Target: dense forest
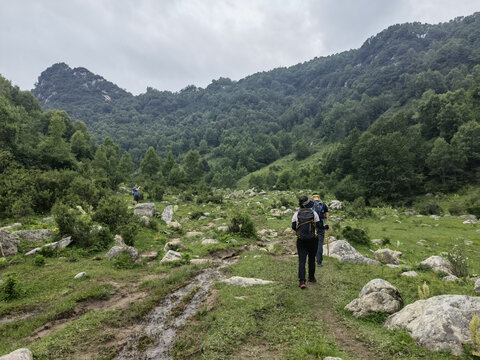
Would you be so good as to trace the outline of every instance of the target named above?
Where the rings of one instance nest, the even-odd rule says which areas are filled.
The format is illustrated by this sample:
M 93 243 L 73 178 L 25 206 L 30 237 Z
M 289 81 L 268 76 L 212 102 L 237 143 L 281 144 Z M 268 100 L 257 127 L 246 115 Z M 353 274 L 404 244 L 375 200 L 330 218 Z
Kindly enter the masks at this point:
M 44 109 L 64 109 L 76 122 L 67 126 L 63 136 L 68 143 L 73 130 L 85 133 L 83 122 L 97 141 L 108 137 L 118 142 L 119 148 L 110 140 L 104 140 L 103 147 L 115 147 L 115 156 L 128 159 L 126 168 L 133 168 L 162 186 L 187 186 L 193 183 L 233 187 L 238 179 L 286 156 L 293 156 L 299 162 L 318 150 L 325 153 L 321 163 L 308 163 L 300 168 L 270 168 L 268 175 L 251 175 L 250 184 L 265 188 L 319 187 L 325 185 L 341 198 L 352 200 L 361 196 L 369 203 L 400 201 L 428 191 L 451 191 L 479 181 L 480 149 L 478 144 L 480 80 L 480 12 L 437 25 L 413 23 L 392 26 L 367 40 L 359 49 L 319 58 L 290 67 L 255 74 L 238 81 L 222 78 L 215 80 L 204 89 L 191 85 L 176 93 L 148 88 L 145 93 L 135 96 L 83 68 L 72 69 L 63 63 L 53 65 L 42 73 L 33 92 Z M 89 136 L 83 135 L 88 146 L 75 157 L 91 158 L 92 163 L 101 163 L 100 156 Z M 44 124 L 44 136 L 50 136 Z M 72 166 L 64 159 L 64 167 Z

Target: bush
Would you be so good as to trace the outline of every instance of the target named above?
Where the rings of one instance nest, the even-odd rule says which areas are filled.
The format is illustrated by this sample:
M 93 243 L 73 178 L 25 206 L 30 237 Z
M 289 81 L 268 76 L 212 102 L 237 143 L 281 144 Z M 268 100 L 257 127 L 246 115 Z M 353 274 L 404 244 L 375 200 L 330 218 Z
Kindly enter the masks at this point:
M 148 193 L 149 197 L 149 199 L 152 199 L 156 201 L 162 201 L 165 191 L 163 187 L 161 185 L 157 184 L 152 184 L 154 185 L 148 185 L 147 189 L 146 187 L 146 192 Z
M 123 240 L 125 244 L 130 246 L 134 246 L 135 237 L 138 231 L 139 227 L 137 223 L 132 220 L 131 221 L 118 227 L 118 232 L 122 237 Z M 153 219 L 152 218 L 151 221 L 151 225 L 153 221 Z
M 123 199 L 117 196 L 111 196 L 101 199 L 97 208 L 94 213 L 93 220 L 108 226 L 112 232 L 115 232 L 119 226 L 128 222 L 132 217 L 128 210 L 128 209 L 123 200 Z
M 113 262 L 113 266 L 118 269 L 131 269 L 139 265 L 135 263 L 134 263 L 131 258 L 125 250 L 120 253 L 120 254 Z
M 229 226 L 229 232 L 239 234 L 245 237 L 252 237 L 256 239 L 257 235 L 254 222 L 248 214 L 243 214 L 237 213 L 232 217 L 231 222 Z
M 12 273 L 7 275 L 7 278 L 5 282 L 2 287 L 4 300 L 8 301 L 13 300 L 19 297 L 18 281 L 16 275 Z
M 190 219 L 193 220 L 197 220 L 202 216 L 204 216 L 204 213 L 201 211 L 197 211 L 193 212 L 190 216 Z
M 349 226 L 347 226 L 342 230 L 342 234 L 345 239 L 351 243 L 353 243 L 359 245 L 370 245 L 370 239 L 365 230 L 357 228 L 353 228 Z
M 287 208 L 293 207 L 295 206 L 294 202 L 290 201 L 284 196 L 282 196 L 276 201 L 274 200 L 272 204 L 272 208 L 280 208 L 283 206 Z
M 453 267 L 453 274 L 459 277 L 468 277 L 468 272 L 466 252 L 465 246 L 461 245 L 455 245 L 452 250 L 447 256 L 447 258 L 451 263 Z
M 7 267 L 8 265 L 8 264 L 7 260 L 3 257 L 1 258 L 0 259 L 0 269 L 3 269 Z
M 33 261 L 33 264 L 38 267 L 41 267 L 45 265 L 45 257 L 42 255 L 36 255 Z
M 428 197 L 426 198 L 421 198 L 416 200 L 413 205 L 414 209 L 420 213 L 420 214 L 427 215 L 440 215 L 442 214 L 442 210 L 440 206 L 434 198 Z
M 348 216 L 360 218 L 370 217 L 374 216 L 374 214 L 372 210 L 366 207 L 365 199 L 362 197 L 358 197 L 352 202 L 346 206 L 346 211 Z

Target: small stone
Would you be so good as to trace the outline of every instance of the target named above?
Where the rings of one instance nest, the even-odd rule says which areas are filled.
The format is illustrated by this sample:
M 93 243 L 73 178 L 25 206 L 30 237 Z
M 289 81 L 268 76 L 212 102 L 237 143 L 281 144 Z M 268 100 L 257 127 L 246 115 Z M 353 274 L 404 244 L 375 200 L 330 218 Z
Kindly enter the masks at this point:
M 183 242 L 179 239 L 172 239 L 172 240 L 166 243 L 164 247 L 164 251 L 167 252 L 170 250 L 185 250 L 186 248 Z
M 401 273 L 401 276 L 412 277 L 418 277 L 418 273 L 414 271 L 409 271 Z
M 179 222 L 175 221 L 170 221 L 172 222 L 168 222 L 167 225 L 170 228 L 174 230 L 180 230 L 182 229 L 182 225 Z
M 323 358 L 323 360 L 342 360 L 342 358 L 336 357 L 329 357 L 331 356 Z
M 203 234 L 202 232 L 194 231 L 190 231 L 185 234 L 185 237 L 189 238 L 199 236 Z
M 75 278 L 73 279 L 79 279 L 87 276 L 87 273 L 85 272 L 81 272 L 79 273 L 73 277 Z
M 144 215 L 140 219 L 140 223 L 147 227 L 151 226 L 150 225 L 150 218 Z
M 224 232 L 228 231 L 229 227 L 227 226 L 220 226 L 216 228 L 218 229 L 216 230 L 221 231 L 226 231 Z
M 465 240 L 464 243 L 464 244 L 468 246 L 473 244 L 473 241 L 469 241 Z
M 23 225 L 20 223 L 15 223 L 4 227 L 0 227 L 0 230 L 11 230 L 18 227 L 20 227 Z
M 212 263 L 213 261 L 210 259 L 191 259 L 190 262 L 190 264 L 196 265 L 200 265 Z
M 448 275 L 442 278 L 442 280 L 446 282 L 457 281 L 458 279 L 458 277 L 454 275 Z
M 222 281 L 225 283 L 231 285 L 243 287 L 247 286 L 258 285 L 265 285 L 273 283 L 273 281 L 264 280 L 260 279 L 252 278 L 248 278 L 236 276 L 234 276 L 230 278 Z
M 477 279 L 475 282 L 475 283 L 473 291 L 479 293 L 480 291 L 480 279 Z
M 212 239 L 205 239 L 203 240 L 202 241 L 202 245 L 217 244 L 218 242 L 218 240 Z
M 158 252 L 156 251 L 152 251 L 150 252 L 146 252 L 148 253 L 141 254 L 141 258 L 148 262 L 155 260 L 158 256 Z
M 179 260 L 183 259 L 181 253 L 171 250 L 169 250 L 160 262 L 161 263 L 171 262 Z
M 20 348 L 8 354 L 1 356 L 0 355 L 0 360 L 33 360 L 33 356 L 32 352 L 28 349 L 24 348 Z

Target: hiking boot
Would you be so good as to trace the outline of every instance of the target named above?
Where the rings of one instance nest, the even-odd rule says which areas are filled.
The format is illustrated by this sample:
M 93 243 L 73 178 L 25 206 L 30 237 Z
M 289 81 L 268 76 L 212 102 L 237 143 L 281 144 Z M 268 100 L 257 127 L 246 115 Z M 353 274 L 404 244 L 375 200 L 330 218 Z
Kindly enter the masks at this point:
M 306 287 L 305 281 L 300 281 L 299 287 L 302 289 L 305 289 Z
M 323 264 L 321 263 L 317 263 L 317 267 L 323 267 Z
M 310 285 L 314 285 L 316 282 L 317 284 L 317 282 L 316 278 L 312 278 L 314 279 L 309 279 L 308 284 Z

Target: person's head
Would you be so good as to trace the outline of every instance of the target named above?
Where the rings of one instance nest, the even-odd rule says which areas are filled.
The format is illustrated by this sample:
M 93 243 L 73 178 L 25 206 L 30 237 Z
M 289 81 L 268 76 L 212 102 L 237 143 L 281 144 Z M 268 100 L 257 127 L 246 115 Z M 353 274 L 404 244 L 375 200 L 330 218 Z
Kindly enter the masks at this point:
M 312 200 L 316 201 L 320 201 L 321 199 L 319 194 L 317 193 L 316 193 L 312 195 Z
M 309 208 L 313 207 L 313 202 L 306 196 L 302 196 L 298 199 L 300 208 Z

